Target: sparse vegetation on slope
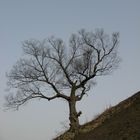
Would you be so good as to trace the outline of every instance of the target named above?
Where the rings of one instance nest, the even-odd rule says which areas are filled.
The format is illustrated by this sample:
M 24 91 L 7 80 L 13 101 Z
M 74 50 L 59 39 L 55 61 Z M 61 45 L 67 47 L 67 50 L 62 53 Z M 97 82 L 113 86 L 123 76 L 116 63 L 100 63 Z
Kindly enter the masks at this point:
M 92 121 L 86 124 L 81 126 L 80 129 L 79 133 L 77 136 L 73 136 L 75 135 L 68 132 L 67 132 L 54 140 L 94 140 L 92 139 L 97 140 L 140 140 L 140 92 L 137 92 L 136 94 L 129 98 L 123 101 L 117 105 L 106 110 L 98 117 Z

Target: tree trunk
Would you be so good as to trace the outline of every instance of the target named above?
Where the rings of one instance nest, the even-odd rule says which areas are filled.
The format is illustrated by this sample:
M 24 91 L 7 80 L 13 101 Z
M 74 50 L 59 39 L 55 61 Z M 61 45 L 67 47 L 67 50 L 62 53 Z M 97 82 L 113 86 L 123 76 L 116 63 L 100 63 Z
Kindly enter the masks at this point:
M 69 102 L 69 107 L 70 115 L 69 113 L 70 127 L 70 131 L 76 133 L 78 133 L 79 127 L 79 119 L 78 118 L 80 115 L 79 116 L 76 110 L 76 102 L 75 98 L 71 98 L 71 100 Z

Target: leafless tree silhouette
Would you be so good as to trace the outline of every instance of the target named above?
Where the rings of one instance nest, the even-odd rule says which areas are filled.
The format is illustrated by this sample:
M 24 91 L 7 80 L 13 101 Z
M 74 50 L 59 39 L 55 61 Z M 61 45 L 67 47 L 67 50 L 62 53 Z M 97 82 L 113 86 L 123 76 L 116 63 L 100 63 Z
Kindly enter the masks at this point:
M 93 32 L 88 32 L 83 29 L 77 33 L 71 35 L 68 45 L 67 45 L 60 39 L 53 37 L 46 39 L 42 41 L 36 40 L 28 40 L 23 43 L 23 47 L 24 57 L 19 60 L 13 67 L 11 71 L 7 74 L 8 80 L 8 86 L 12 89 L 14 89 L 14 93 L 9 93 L 6 97 L 6 106 L 10 108 L 14 108 L 18 109 L 22 105 L 26 103 L 35 98 L 45 99 L 49 101 L 59 98 L 63 99 L 68 102 L 69 108 L 70 131 L 77 133 L 79 126 L 79 117 L 82 112 L 76 112 L 76 102 L 81 101 L 85 94 L 87 94 L 94 81 L 96 77 L 110 74 L 114 70 L 118 67 L 119 61 L 118 52 L 119 34 L 115 32 L 110 36 L 103 31 L 102 29 L 98 29 Z

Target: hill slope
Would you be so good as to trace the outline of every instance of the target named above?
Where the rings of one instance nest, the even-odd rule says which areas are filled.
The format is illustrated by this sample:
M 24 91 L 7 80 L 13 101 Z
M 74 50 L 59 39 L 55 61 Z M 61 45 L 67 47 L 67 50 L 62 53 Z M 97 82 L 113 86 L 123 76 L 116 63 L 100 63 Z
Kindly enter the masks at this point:
M 92 121 L 82 126 L 81 125 L 80 132 L 75 138 L 71 136 L 69 135 L 72 135 L 68 132 L 67 132 L 56 139 L 57 140 L 140 140 L 140 92 L 137 92 L 137 93 L 125 100 L 121 102 L 117 105 L 108 109 L 105 111 L 95 119 Z

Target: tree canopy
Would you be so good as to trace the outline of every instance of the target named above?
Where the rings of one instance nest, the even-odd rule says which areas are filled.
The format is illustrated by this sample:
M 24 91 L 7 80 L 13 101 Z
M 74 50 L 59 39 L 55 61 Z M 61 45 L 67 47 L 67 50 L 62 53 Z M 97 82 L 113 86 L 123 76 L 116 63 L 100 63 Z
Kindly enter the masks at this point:
M 46 99 L 50 101 L 57 98 L 61 98 L 68 101 L 70 110 L 70 121 L 73 126 L 74 119 L 78 119 L 81 113 L 81 112 L 77 113 L 75 106 L 76 106 L 76 102 L 81 100 L 85 94 L 89 91 L 91 86 L 94 82 L 94 79 L 99 76 L 107 75 L 117 68 L 120 60 L 118 56 L 119 33 L 115 32 L 110 36 L 103 31 L 102 29 L 98 29 L 94 32 L 89 32 L 83 29 L 76 34 L 72 34 L 69 40 L 68 44 L 61 39 L 53 37 L 46 39 L 42 41 L 36 40 L 27 40 L 23 42 L 23 48 L 24 56 L 20 59 L 16 63 L 11 70 L 7 75 L 8 79 L 8 84 L 11 89 L 14 89 L 14 92 L 7 95 L 6 98 L 6 106 L 12 108 L 18 109 L 18 107 L 26 103 L 32 99 L 37 98 Z M 79 124 L 77 120 L 78 126 Z

